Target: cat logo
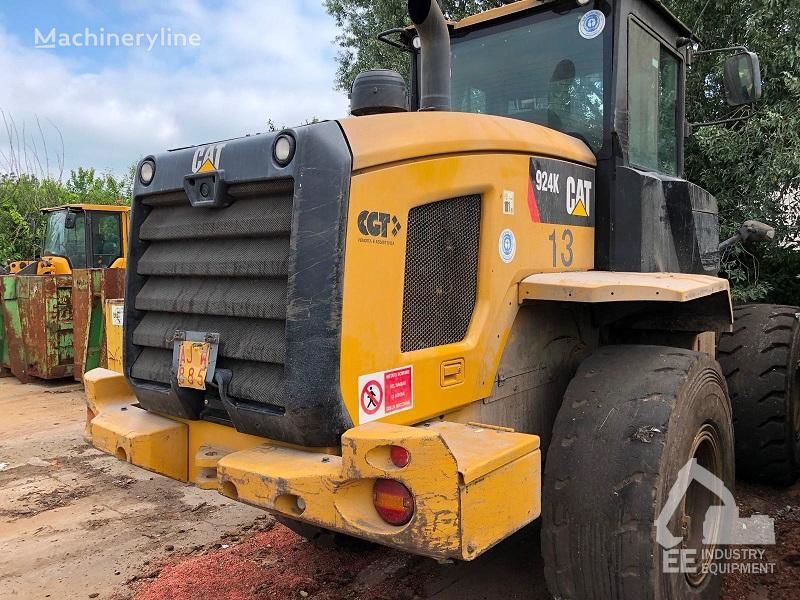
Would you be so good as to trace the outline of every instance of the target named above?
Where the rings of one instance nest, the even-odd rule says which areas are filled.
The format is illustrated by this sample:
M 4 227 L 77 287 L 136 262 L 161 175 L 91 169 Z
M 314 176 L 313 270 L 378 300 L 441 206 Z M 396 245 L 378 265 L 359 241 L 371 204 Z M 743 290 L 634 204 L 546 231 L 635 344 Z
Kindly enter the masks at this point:
M 592 182 L 584 179 L 576 178 L 570 176 L 566 180 L 566 208 L 569 215 L 581 217 L 588 217 L 590 213 L 591 192 L 593 186 Z
M 192 165 L 192 169 L 193 173 L 201 173 L 215 171 L 221 169 L 221 157 L 222 151 L 226 145 L 225 143 L 220 143 L 197 148 L 193 156 Z

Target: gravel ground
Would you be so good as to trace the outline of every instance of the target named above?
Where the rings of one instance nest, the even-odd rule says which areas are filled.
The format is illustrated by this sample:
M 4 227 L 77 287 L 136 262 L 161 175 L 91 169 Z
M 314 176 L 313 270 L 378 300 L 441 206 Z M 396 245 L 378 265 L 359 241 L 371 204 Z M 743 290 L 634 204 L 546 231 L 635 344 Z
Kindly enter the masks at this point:
M 1 598 L 110 598 L 116 600 L 222 600 L 310 598 L 320 600 L 349 599 L 363 600 L 428 598 L 440 600 L 518 599 L 541 600 L 549 597 L 544 586 L 537 528 L 532 525 L 471 563 L 440 565 L 433 561 L 374 546 L 342 547 L 329 538 L 318 544 L 305 541 L 261 511 L 228 500 L 214 492 L 203 491 L 130 466 L 87 446 L 82 438 L 84 411 L 82 392 L 73 385 L 21 385 L 13 379 L 0 379 L 0 582 Z M 725 587 L 725 600 L 800 599 L 800 484 L 783 490 L 739 482 L 736 496 L 742 516 L 766 513 L 776 520 L 777 545 L 766 549 L 766 561 L 774 565 L 774 573 L 763 575 L 728 575 Z

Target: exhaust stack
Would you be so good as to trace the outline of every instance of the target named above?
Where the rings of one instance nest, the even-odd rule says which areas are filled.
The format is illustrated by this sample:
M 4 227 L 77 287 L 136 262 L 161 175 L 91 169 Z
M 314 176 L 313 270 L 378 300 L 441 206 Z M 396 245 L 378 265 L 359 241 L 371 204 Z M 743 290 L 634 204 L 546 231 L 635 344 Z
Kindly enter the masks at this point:
M 420 111 L 451 111 L 450 89 L 451 59 L 450 39 L 447 24 L 437 0 L 408 0 L 408 9 L 410 17 L 415 26 L 421 42 L 421 72 Z

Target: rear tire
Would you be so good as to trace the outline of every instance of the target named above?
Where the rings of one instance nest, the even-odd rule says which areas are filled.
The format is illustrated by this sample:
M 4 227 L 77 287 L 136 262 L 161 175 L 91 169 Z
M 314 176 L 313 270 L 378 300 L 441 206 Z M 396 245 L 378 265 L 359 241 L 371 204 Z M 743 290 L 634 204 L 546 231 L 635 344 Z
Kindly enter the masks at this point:
M 800 308 L 792 306 L 753 304 L 739 306 L 734 309 L 734 332 L 721 334 L 718 344 L 718 357 L 728 384 L 733 412 L 734 422 L 737 475 L 781 485 L 792 485 L 800 472 L 800 371 L 797 366 L 800 359 Z
M 555 424 L 545 468 L 543 487 L 542 546 L 547 584 L 555 598 L 619 600 L 718 599 L 723 581 L 718 570 L 699 578 L 680 573 L 664 573 L 662 547 L 657 544 L 655 523 L 680 470 L 693 457 L 732 490 L 734 475 L 733 435 L 730 406 L 719 365 L 707 355 L 681 349 L 652 346 L 614 346 L 601 348 L 583 362 L 567 390 Z M 671 534 L 682 538 L 681 523 L 688 522 L 685 548 L 702 547 L 702 523 L 709 506 L 719 501 L 695 481 L 668 522 Z

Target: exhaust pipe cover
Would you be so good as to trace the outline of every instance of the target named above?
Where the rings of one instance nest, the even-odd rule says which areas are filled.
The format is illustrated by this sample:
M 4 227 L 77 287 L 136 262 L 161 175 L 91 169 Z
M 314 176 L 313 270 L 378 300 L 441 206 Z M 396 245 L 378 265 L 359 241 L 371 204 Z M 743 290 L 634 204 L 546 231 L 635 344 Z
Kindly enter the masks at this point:
M 421 40 L 420 111 L 451 111 L 450 91 L 451 87 L 451 55 L 449 30 L 439 4 L 434 0 L 408 0 L 409 15 Z

